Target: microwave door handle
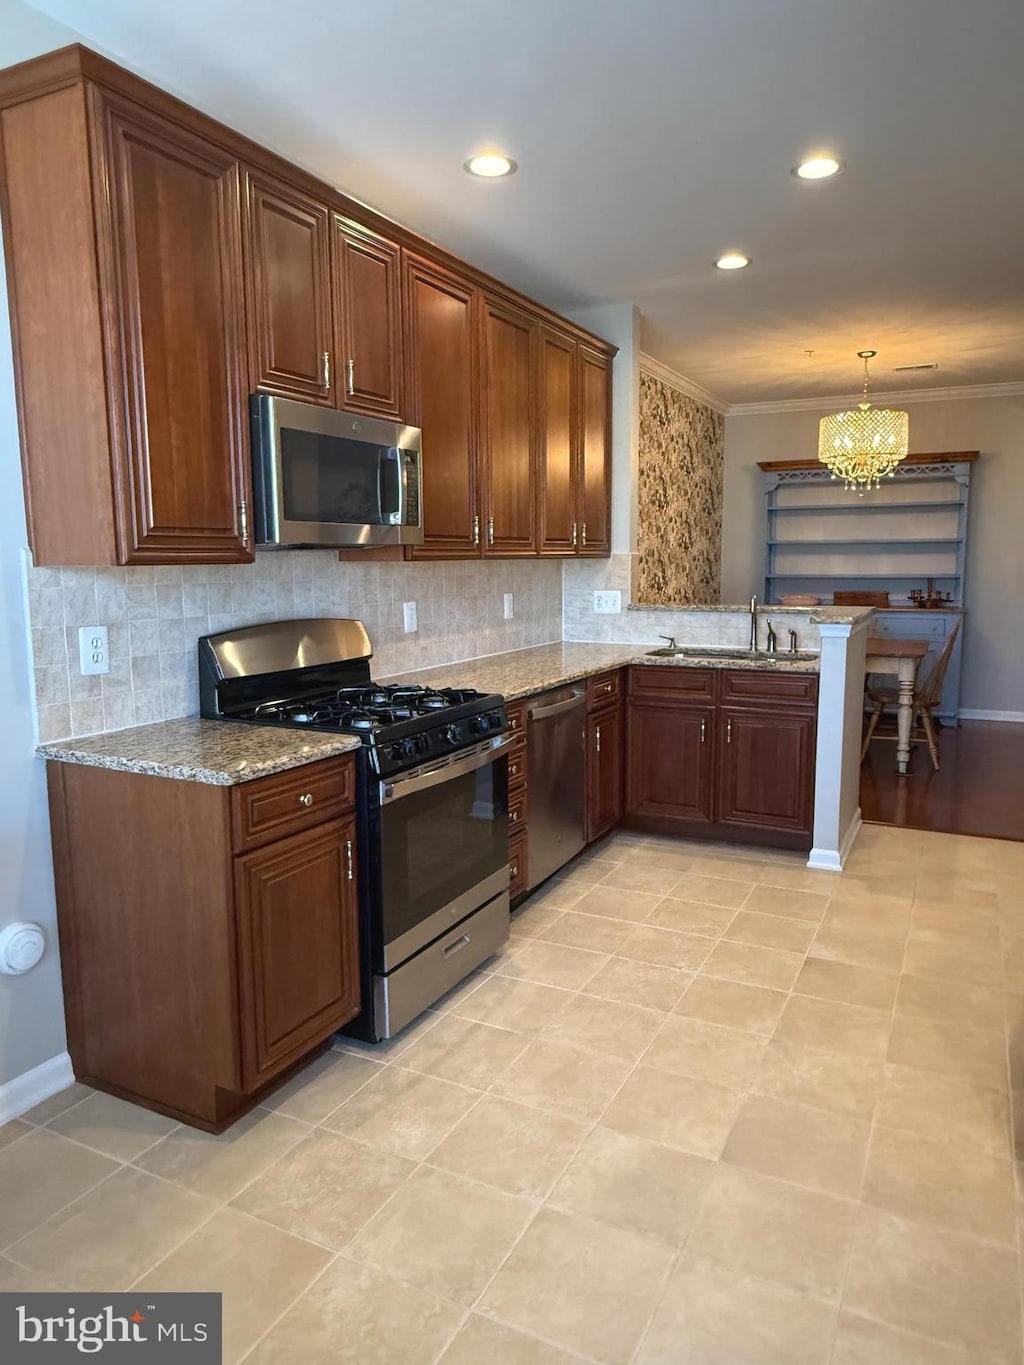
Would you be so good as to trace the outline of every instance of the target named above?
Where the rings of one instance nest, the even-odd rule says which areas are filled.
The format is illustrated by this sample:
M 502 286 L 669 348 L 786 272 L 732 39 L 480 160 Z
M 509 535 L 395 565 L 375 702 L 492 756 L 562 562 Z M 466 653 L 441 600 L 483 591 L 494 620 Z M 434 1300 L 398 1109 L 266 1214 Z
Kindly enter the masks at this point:
M 404 525 L 406 501 L 406 478 L 400 451 L 396 448 L 388 448 L 378 466 L 378 490 L 379 520 L 381 525 Z M 396 490 L 395 507 L 390 506 L 391 499 L 387 495 L 392 489 Z

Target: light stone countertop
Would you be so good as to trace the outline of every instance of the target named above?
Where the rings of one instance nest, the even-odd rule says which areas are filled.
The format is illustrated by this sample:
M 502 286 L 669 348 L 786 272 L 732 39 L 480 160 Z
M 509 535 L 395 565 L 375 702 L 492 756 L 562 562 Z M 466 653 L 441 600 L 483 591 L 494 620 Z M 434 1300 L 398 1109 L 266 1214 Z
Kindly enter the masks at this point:
M 757 604 L 758 617 L 770 615 L 779 616 L 794 615 L 809 619 L 809 624 L 853 624 L 877 612 L 891 609 L 860 606 L 846 606 L 834 607 L 828 604 L 811 606 L 789 606 L 778 603 L 766 603 L 759 600 Z M 749 616 L 750 604 L 654 604 L 630 602 L 626 607 L 626 611 L 683 614 L 729 613 Z
M 40 745 L 36 752 L 46 759 L 222 786 L 229 786 L 359 749 L 360 739 L 348 735 L 208 720 L 188 717 Z

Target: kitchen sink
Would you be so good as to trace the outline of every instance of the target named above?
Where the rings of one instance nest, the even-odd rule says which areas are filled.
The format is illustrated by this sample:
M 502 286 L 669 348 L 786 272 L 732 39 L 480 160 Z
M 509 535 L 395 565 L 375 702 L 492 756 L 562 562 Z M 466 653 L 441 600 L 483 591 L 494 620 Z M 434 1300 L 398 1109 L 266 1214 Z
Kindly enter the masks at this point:
M 678 657 L 739 659 L 753 659 L 761 663 L 776 663 L 784 660 L 797 661 L 806 661 L 815 659 L 819 656 L 813 651 L 780 651 L 773 653 L 763 650 L 752 651 L 748 648 L 737 647 L 695 646 L 663 646 L 646 652 L 646 657 Z

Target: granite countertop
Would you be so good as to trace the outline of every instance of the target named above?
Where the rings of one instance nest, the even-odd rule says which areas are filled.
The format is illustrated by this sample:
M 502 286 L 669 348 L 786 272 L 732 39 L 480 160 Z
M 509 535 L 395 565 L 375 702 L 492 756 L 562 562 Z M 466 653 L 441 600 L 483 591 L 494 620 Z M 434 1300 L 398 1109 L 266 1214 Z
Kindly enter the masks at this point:
M 360 748 L 358 737 L 224 722 L 188 717 L 40 745 L 36 752 L 46 759 L 222 786 L 230 786 Z
M 795 615 L 808 618 L 810 624 L 853 624 L 878 611 L 891 609 L 849 605 L 836 607 L 828 604 L 809 606 L 789 606 L 778 603 L 766 603 L 758 601 L 756 610 L 759 617 L 769 615 Z M 749 615 L 750 609 L 749 603 L 741 604 L 663 604 L 630 602 L 625 609 L 631 612 L 658 612 L 681 614 L 727 613 Z

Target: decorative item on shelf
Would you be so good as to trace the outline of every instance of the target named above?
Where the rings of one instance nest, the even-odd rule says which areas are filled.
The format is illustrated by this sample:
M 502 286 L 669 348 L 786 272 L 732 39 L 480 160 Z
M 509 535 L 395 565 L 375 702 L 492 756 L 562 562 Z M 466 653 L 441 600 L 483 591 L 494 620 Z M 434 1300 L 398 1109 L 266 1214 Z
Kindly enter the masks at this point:
M 950 591 L 943 592 L 935 589 L 933 579 L 928 577 L 926 589 L 914 588 L 909 591 L 908 596 L 911 602 L 918 607 L 928 609 L 937 609 L 949 607 L 953 602 L 953 595 Z
M 856 489 L 861 496 L 870 488 L 878 488 L 882 477 L 891 476 L 909 451 L 907 411 L 874 408 L 869 399 L 868 363 L 878 352 L 866 350 L 856 353 L 864 362 L 864 378 L 863 399 L 855 409 L 827 415 L 820 420 L 818 459 L 831 470 L 833 478 L 842 478 L 848 490 Z
M 783 594 L 779 600 L 781 606 L 802 607 L 816 606 L 820 604 L 820 596 L 812 594 L 797 593 L 795 594 Z

